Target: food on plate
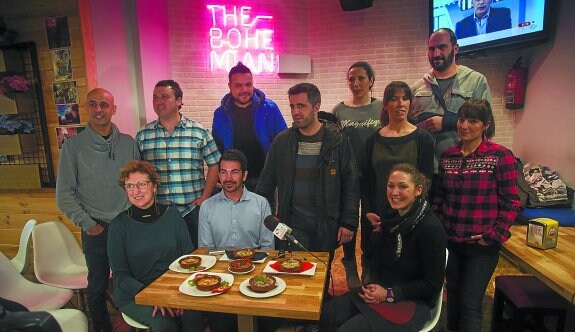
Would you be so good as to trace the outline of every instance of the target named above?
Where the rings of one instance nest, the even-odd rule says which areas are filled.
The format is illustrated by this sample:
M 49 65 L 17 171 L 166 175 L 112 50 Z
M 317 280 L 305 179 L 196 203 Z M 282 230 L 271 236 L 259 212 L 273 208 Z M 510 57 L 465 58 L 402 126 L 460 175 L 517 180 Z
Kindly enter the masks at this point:
M 238 259 L 234 260 L 229 263 L 229 270 L 233 272 L 240 273 L 249 271 L 254 267 L 253 263 L 251 259 L 241 258 L 243 259 Z
M 201 262 L 202 262 L 202 258 L 198 256 L 187 256 L 183 258 L 181 258 L 178 262 L 179 264 L 182 269 L 189 269 L 191 268 L 200 266 Z
M 276 284 L 276 280 L 275 277 L 265 274 L 261 274 L 255 276 L 250 279 L 249 280 L 249 287 L 252 291 L 260 293 L 267 292 L 275 288 Z
M 231 290 L 231 286 L 221 286 L 217 288 L 216 288 L 210 291 L 213 293 L 223 293 L 229 290 L 230 288 Z
M 255 250 L 250 248 L 244 248 L 242 249 L 235 250 L 233 253 L 235 259 L 240 259 L 244 258 L 253 259 L 255 255 Z
M 292 273 L 294 272 L 298 272 L 301 270 L 301 266 L 302 264 L 301 260 L 294 258 L 289 258 L 282 260 L 280 263 L 280 270 L 284 272 L 288 272 Z
M 220 283 L 222 282 L 220 277 L 216 275 L 205 274 L 201 274 L 194 277 L 193 281 L 198 291 L 210 291 L 217 288 L 221 286 Z

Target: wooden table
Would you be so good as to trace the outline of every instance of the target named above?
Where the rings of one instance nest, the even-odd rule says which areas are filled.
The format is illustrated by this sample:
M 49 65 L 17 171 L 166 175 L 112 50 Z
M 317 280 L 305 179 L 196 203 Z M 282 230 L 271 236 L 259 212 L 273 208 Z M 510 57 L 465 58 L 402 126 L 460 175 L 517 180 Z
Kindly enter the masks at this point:
M 286 282 L 287 286 L 283 293 L 270 298 L 258 299 L 245 296 L 239 290 L 239 285 L 245 280 L 250 278 L 264 269 L 271 257 L 277 254 L 277 251 L 269 251 L 270 254 L 264 263 L 256 263 L 254 271 L 245 275 L 235 274 L 232 289 L 223 294 L 209 297 L 194 297 L 181 293 L 178 289 L 180 284 L 191 275 L 168 271 L 135 296 L 135 302 L 142 305 L 159 306 L 204 311 L 231 313 L 238 315 L 238 331 L 245 332 L 257 330 L 255 317 L 260 316 L 307 320 L 319 320 L 321 311 L 324 288 L 327 272 L 327 267 L 309 254 L 297 252 L 309 261 L 318 263 L 315 274 L 311 276 L 303 276 L 282 274 L 277 276 Z M 219 255 L 215 266 L 211 268 L 206 272 L 227 272 L 228 262 L 219 261 Z M 314 252 L 314 254 L 328 263 L 328 252 Z M 194 254 L 207 254 L 207 248 L 199 248 Z
M 503 244 L 502 251 L 505 257 L 516 263 L 522 270 L 535 276 L 563 297 L 573 304 L 575 304 L 575 228 L 569 227 L 559 227 L 559 235 L 557 247 L 544 250 L 528 246 L 526 243 L 526 234 L 527 226 L 512 226 L 510 229 L 512 236 L 508 241 Z

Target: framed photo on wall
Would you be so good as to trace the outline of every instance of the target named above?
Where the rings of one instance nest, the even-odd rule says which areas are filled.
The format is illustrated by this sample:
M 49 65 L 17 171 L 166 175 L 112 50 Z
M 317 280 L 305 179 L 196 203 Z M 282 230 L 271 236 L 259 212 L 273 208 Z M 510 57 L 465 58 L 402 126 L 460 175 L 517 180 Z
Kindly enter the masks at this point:
M 78 104 L 78 94 L 77 85 L 76 81 L 65 81 L 63 82 L 53 83 L 53 91 L 54 103 L 58 105 L 59 104 Z
M 75 136 L 84 130 L 85 126 L 74 126 L 72 127 L 55 127 L 56 131 L 58 148 L 60 150 L 62 149 L 62 145 L 64 144 L 66 140 L 74 136 Z
M 63 81 L 72 79 L 72 67 L 71 62 L 70 51 L 68 47 L 63 49 L 54 50 L 50 53 L 52 53 L 52 59 L 54 74 L 54 81 Z
M 80 124 L 80 120 L 79 105 L 77 104 L 62 104 L 56 105 L 58 116 L 58 121 L 59 125 L 63 125 Z
M 56 18 L 48 18 L 45 20 L 46 34 L 47 32 L 48 48 L 51 49 L 62 48 L 71 46 L 69 30 L 67 17 L 58 17 Z

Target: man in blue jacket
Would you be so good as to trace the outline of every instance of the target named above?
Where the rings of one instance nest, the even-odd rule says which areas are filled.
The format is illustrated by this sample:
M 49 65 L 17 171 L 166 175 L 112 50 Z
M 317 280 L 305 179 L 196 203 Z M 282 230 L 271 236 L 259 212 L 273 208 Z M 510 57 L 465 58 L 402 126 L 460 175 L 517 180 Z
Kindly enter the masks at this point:
M 271 99 L 267 99 L 262 91 L 253 87 L 253 77 L 250 69 L 240 62 L 236 66 L 232 67 L 228 75 L 229 81 L 228 86 L 231 92 L 224 96 L 219 107 L 215 110 L 213 119 L 212 134 L 221 153 L 231 149 L 237 149 L 243 152 L 249 161 L 248 168 L 248 176 L 244 185 L 251 191 L 255 190 L 267 153 L 275 136 L 288 127 L 277 105 Z
M 511 20 L 511 12 L 509 8 L 499 8 L 491 7 L 492 0 L 472 0 L 472 4 L 474 8 L 474 14 L 466 17 L 456 24 L 455 33 L 457 38 L 460 39 L 498 31 L 509 29 L 512 27 Z

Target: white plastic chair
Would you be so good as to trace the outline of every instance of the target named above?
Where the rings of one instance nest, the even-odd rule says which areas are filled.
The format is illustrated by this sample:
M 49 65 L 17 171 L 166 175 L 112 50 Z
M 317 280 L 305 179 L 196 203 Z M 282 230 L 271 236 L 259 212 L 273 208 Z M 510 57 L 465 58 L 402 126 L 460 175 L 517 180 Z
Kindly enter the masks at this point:
M 130 326 L 134 328 L 135 328 L 136 332 L 140 331 L 140 330 L 144 331 L 145 330 L 149 330 L 149 327 L 138 322 L 134 320 L 128 316 L 126 314 L 122 313 L 122 316 L 125 322 Z
M 23 229 L 20 238 L 18 252 L 16 256 L 12 258 L 11 263 L 13 264 L 20 274 L 24 274 L 28 271 L 29 265 L 29 241 L 33 228 L 37 223 L 35 219 L 28 220 Z
M 63 223 L 55 221 L 42 223 L 35 226 L 32 233 L 33 240 L 34 264 L 35 275 L 39 281 L 45 284 L 74 290 L 77 296 L 79 308 L 83 308 L 83 301 L 81 291 L 87 287 L 87 276 L 88 272 L 84 256 L 80 246 L 73 234 Z
M 4 254 L 0 253 L 0 297 L 19 303 L 31 311 L 41 311 L 58 309 L 65 305 L 73 296 L 73 291 L 66 289 L 31 282 L 22 276 L 9 261 Z
M 60 309 L 56 310 L 46 311 L 55 318 L 63 332 L 88 332 L 88 321 L 84 313 L 78 310 L 74 309 Z
M 435 305 L 432 309 L 432 318 L 424 325 L 420 331 L 421 332 L 427 332 L 432 330 L 435 326 L 439 320 L 441 312 L 443 296 L 443 288 L 445 287 L 442 287 L 439 294 L 437 301 Z M 448 251 L 446 248 L 446 263 L 445 263 L 447 266 L 448 256 Z

